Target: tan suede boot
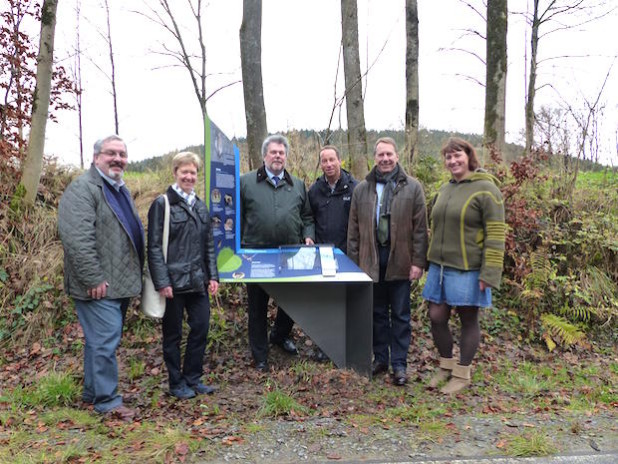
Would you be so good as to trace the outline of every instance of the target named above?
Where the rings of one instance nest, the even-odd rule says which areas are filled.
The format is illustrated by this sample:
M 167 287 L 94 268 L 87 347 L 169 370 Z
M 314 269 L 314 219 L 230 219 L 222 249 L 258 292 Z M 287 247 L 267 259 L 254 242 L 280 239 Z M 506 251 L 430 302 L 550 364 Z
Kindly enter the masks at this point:
M 464 366 L 456 364 L 452 370 L 451 377 L 449 381 L 440 391 L 445 394 L 451 394 L 456 393 L 460 391 L 466 387 L 471 383 L 471 366 Z
M 432 388 L 436 388 L 439 383 L 448 379 L 451 375 L 452 370 L 456 364 L 456 360 L 453 358 L 446 358 L 440 357 L 440 363 L 438 371 L 436 372 L 430 380 L 428 385 Z

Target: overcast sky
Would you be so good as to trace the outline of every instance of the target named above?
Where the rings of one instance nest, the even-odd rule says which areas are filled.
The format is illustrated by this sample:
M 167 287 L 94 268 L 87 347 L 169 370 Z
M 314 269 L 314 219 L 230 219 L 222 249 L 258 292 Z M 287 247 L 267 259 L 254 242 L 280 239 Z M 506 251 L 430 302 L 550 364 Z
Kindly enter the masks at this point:
M 324 130 L 328 124 L 335 98 L 342 96 L 343 70 L 337 75 L 341 36 L 339 0 L 263 0 L 262 49 L 264 92 L 269 132 L 300 129 Z M 127 140 L 131 159 L 143 159 L 202 142 L 201 114 L 187 71 L 160 54 L 162 44 L 177 46 L 168 33 L 128 8 L 146 10 L 142 2 L 109 0 L 112 8 L 112 36 L 115 52 L 121 136 Z M 476 29 L 484 34 L 484 21 L 459 0 L 420 1 L 419 6 L 420 34 L 420 123 L 423 128 L 482 133 L 485 89 L 473 80 L 484 81 L 484 65 L 471 54 L 449 50 L 458 47 L 484 55 L 484 42 L 479 38 L 462 37 L 463 29 Z M 368 129 L 403 129 L 405 109 L 405 2 L 401 0 L 358 0 L 361 59 L 363 71 L 371 67 L 364 82 L 366 124 Z M 618 52 L 618 43 L 615 39 L 616 14 L 584 27 L 552 34 L 541 40 L 541 59 L 567 55 L 582 57 L 550 60 L 540 67 L 539 85 L 552 83 L 539 91 L 536 108 L 544 105 L 560 106 L 566 99 L 573 107 L 583 108 L 585 99 L 594 100 Z M 104 11 L 97 0 L 83 0 L 81 21 L 85 160 L 89 164 L 93 140 L 114 131 L 112 102 L 109 82 L 101 69 L 109 69 L 106 45 L 96 29 L 104 31 Z M 211 0 L 204 12 L 208 61 L 208 92 L 240 79 L 240 57 L 238 33 L 242 17 L 242 0 Z M 509 25 L 509 62 L 507 92 L 507 140 L 522 142 L 525 83 L 525 46 L 529 39 L 522 17 L 512 16 Z M 229 137 L 246 135 L 242 86 L 236 84 L 213 95 L 208 104 L 209 115 Z M 58 155 L 66 163 L 79 164 L 77 113 L 65 112 L 59 115 L 59 123 L 49 123 L 46 152 Z M 618 69 L 614 69 L 602 99 L 606 106 L 602 140 L 608 162 L 618 164 L 616 152 L 616 132 L 618 124 Z M 59 3 L 56 37 L 56 57 L 67 68 L 73 67 L 70 56 L 75 44 L 75 3 L 70 0 Z M 195 28 L 189 15 L 178 13 L 188 38 Z M 345 127 L 345 111 L 336 113 L 331 128 Z M 526 0 L 510 0 L 509 9 L 525 11 Z M 175 8 L 186 2 L 174 1 Z

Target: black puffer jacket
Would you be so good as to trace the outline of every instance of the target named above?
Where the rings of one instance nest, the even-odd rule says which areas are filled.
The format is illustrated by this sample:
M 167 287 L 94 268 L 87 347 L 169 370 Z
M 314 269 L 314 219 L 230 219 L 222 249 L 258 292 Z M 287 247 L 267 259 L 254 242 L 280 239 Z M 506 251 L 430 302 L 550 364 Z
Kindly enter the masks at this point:
M 170 186 L 166 193 L 170 203 L 170 221 L 168 255 L 166 264 L 163 257 L 162 247 L 163 227 L 165 208 L 164 198 L 160 197 L 155 200 L 151 206 L 148 215 L 148 260 L 150 272 L 155 288 L 159 290 L 168 286 L 172 286 L 174 293 L 186 293 L 193 292 L 206 293 L 208 280 L 219 280 L 216 264 L 216 258 L 208 208 L 198 197 L 192 209 Z
M 333 244 L 345 253 L 347 249 L 347 241 L 348 221 L 353 190 L 358 183 L 348 172 L 342 169 L 340 177 L 333 192 L 323 174 L 319 177 L 309 190 L 308 195 L 315 223 L 316 237 L 316 243 L 326 243 Z

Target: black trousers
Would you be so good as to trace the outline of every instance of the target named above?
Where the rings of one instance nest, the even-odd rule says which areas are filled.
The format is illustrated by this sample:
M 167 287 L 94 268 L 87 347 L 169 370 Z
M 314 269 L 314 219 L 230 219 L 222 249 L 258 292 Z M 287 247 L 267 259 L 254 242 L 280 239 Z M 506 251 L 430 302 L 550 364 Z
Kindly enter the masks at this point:
M 185 384 L 190 386 L 197 385 L 200 381 L 203 371 L 203 361 L 209 328 L 210 310 L 209 298 L 207 293 L 189 293 L 185 294 L 176 294 L 174 298 L 166 300 L 166 310 L 162 321 L 163 337 L 163 356 L 169 375 L 169 388 L 177 388 Z M 181 371 L 181 346 L 184 308 L 186 310 L 190 329 L 187 340 L 183 366 Z
M 249 317 L 248 324 L 249 343 L 253 357 L 256 362 L 267 361 L 269 347 L 267 330 L 268 326 L 267 316 L 269 296 L 262 288 L 259 284 L 253 284 L 247 283 Z M 275 324 L 271 333 L 271 341 L 275 343 L 281 342 L 288 337 L 295 322 L 280 308 L 278 308 Z
M 388 365 L 390 352 L 390 362 L 394 370 L 406 368 L 408 350 L 411 342 L 410 309 L 410 293 L 411 285 L 409 280 L 403 280 L 385 281 L 385 275 L 391 247 L 383 247 L 379 246 L 380 270 L 379 282 L 373 284 L 373 348 L 375 361 Z

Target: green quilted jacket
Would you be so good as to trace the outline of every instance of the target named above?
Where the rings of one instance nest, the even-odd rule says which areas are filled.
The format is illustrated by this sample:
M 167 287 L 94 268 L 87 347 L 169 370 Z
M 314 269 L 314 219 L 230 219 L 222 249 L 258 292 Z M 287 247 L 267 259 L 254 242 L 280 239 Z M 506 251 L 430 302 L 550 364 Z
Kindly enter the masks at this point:
M 109 284 L 106 297 L 110 299 L 131 297 L 140 295 L 142 286 L 142 263 L 139 254 L 128 233 L 106 200 L 103 190 L 103 180 L 93 164 L 90 169 L 73 181 L 66 189 L 60 201 L 58 209 L 58 229 L 64 250 L 64 284 L 66 293 L 77 299 L 88 300 L 87 290 L 96 286 L 106 280 Z M 134 215 L 138 214 L 133 204 Z

